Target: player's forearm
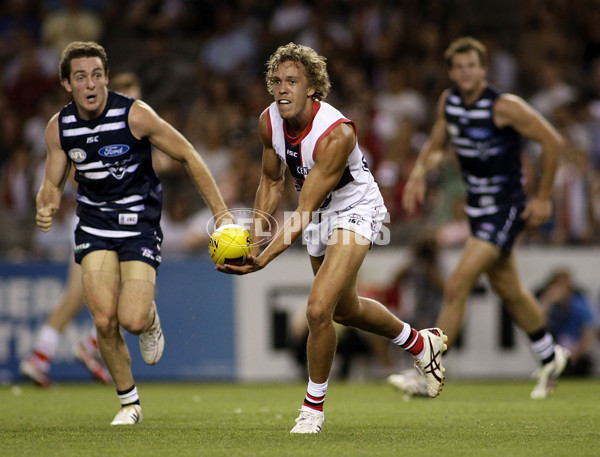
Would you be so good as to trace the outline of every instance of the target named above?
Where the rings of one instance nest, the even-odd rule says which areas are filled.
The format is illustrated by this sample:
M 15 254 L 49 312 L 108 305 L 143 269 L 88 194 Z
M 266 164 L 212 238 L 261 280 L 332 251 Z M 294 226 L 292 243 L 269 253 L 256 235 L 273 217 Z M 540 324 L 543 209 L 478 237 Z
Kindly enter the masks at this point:
M 278 207 L 281 199 L 283 188 L 283 179 L 273 180 L 263 176 L 256 193 L 254 205 L 254 216 L 251 238 L 255 241 L 259 235 L 265 229 L 264 225 L 267 221 L 268 218 L 263 217 L 266 213 L 270 216 L 274 214 Z
M 268 246 L 260 255 L 260 257 L 263 261 L 263 265 L 266 265 L 288 248 L 300 237 L 303 231 L 310 222 L 310 213 L 295 211 L 284 223 L 282 228 Z
M 313 212 L 317 210 L 319 203 L 323 198 L 312 199 L 307 191 L 314 188 L 306 183 L 300 195 L 298 207 L 284 223 L 282 228 L 278 232 L 275 237 L 263 252 L 259 256 L 263 265 L 267 264 L 293 244 L 302 234 L 311 221 L 313 216 Z
M 411 174 L 416 177 L 424 177 L 434 170 L 438 168 L 443 158 L 443 152 L 439 150 L 435 150 L 430 148 L 426 146 L 421 150 L 413 168 Z
M 59 208 L 62 190 L 46 178 L 36 197 L 36 224 L 42 231 L 46 232 L 51 229 L 54 215 Z
M 190 161 L 186 164 L 190 175 L 194 181 L 198 190 L 201 194 L 203 198 L 213 215 L 216 215 L 228 211 L 227 205 L 226 205 L 214 179 L 208 168 L 202 159 L 198 156 L 197 160 Z
M 45 179 L 37 193 L 36 198 L 36 208 L 39 212 L 41 209 L 48 208 L 52 209 L 52 212 L 56 211 L 59 207 L 62 194 L 62 188 L 53 184 L 50 180 Z
M 541 166 L 542 172 L 537 193 L 537 198 L 549 200 L 551 197 L 556 173 L 558 166 L 559 159 L 562 149 L 562 138 L 554 138 L 542 145 L 543 149 Z
M 545 200 L 551 200 L 553 187 L 556 171 L 556 166 L 553 164 L 548 164 L 544 163 L 542 167 L 543 171 L 540 180 L 538 189 L 536 195 L 537 198 Z
M 417 177 L 424 177 L 439 166 L 442 161 L 447 144 L 448 136 L 445 122 L 442 115 L 440 113 L 437 121 L 436 121 L 426 142 L 422 147 L 417 158 L 415 165 L 412 172 Z

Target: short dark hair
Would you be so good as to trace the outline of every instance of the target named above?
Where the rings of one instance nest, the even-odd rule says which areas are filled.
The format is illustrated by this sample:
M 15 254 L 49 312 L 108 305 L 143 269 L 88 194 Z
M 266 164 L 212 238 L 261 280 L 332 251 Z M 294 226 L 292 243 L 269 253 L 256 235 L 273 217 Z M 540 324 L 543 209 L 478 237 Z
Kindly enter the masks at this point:
M 76 41 L 71 43 L 63 50 L 59 65 L 59 75 L 62 82 L 65 79 L 69 79 L 71 71 L 71 61 L 76 58 L 93 57 L 99 57 L 102 63 L 105 73 L 108 73 L 108 60 L 106 52 L 102 46 L 95 42 L 88 42 Z
M 487 66 L 487 51 L 485 45 L 480 41 L 470 36 L 466 36 L 454 39 L 444 53 L 445 62 L 449 69 L 452 65 L 452 58 L 457 54 L 466 53 L 473 50 L 477 52 L 480 62 L 482 66 Z

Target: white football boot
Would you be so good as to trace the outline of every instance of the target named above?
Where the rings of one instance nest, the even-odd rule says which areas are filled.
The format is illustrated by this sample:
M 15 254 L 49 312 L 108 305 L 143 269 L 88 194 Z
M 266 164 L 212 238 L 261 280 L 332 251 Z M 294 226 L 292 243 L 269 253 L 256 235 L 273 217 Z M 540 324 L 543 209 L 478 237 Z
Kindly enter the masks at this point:
M 131 425 L 142 422 L 142 407 L 138 404 L 133 404 L 122 407 L 116 415 L 110 425 Z
M 428 396 L 427 384 L 424 376 L 412 368 L 402 371 L 401 373 L 389 375 L 386 381 L 395 388 L 404 393 L 413 396 Z
M 559 345 L 555 345 L 554 352 L 555 356 L 553 360 L 539 368 L 534 374 L 537 378 L 536 384 L 530 395 L 532 399 L 545 399 L 552 392 L 558 378 L 566 368 L 570 354 L 567 349 Z
M 445 377 L 444 374 L 445 370 L 442 365 L 442 354 L 447 348 L 446 342 L 448 337 L 438 328 L 427 328 L 419 331 L 424 340 L 425 352 L 421 360 L 415 360 L 414 365 L 416 369 L 425 379 L 427 391 L 427 395 L 432 398 L 438 396 L 444 384 Z
M 296 424 L 290 431 L 291 434 L 316 434 L 321 432 L 323 426 L 324 420 L 324 414 L 318 412 L 307 408 L 305 409 L 300 409 L 300 414 L 296 420 L 295 419 Z
M 156 364 L 162 356 L 164 349 L 165 342 L 156 305 L 153 301 L 154 317 L 154 321 L 152 327 L 139 335 L 139 344 L 142 357 L 145 362 L 150 365 Z
M 49 387 L 51 384 L 51 380 L 49 374 L 49 372 L 44 370 L 36 361 L 34 356 L 30 356 L 29 358 L 21 361 L 19 366 L 19 370 L 22 375 L 28 378 L 36 385 L 42 387 Z

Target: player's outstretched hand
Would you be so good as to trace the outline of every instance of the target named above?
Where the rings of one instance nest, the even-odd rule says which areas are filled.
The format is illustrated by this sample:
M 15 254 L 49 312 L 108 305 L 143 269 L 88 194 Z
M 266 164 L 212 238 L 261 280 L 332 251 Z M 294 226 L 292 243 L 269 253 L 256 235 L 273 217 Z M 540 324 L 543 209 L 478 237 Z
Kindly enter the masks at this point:
M 217 264 L 215 267 L 216 270 L 229 274 L 244 275 L 256 271 L 261 270 L 265 266 L 259 261 L 259 257 L 248 255 L 247 259 L 245 264 L 241 265 L 223 264 L 224 265 Z

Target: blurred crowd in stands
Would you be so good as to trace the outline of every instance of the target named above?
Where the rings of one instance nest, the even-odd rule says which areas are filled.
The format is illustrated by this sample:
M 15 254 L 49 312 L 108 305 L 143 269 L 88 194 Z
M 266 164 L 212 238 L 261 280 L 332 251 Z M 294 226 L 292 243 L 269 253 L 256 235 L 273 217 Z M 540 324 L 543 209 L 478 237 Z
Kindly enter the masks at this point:
M 188 137 L 207 162 L 231 208 L 252 207 L 260 173 L 261 147 L 257 132 L 258 115 L 271 101 L 264 82 L 264 63 L 277 46 L 292 41 L 308 45 L 327 57 L 333 87 L 328 99 L 357 125 L 360 144 L 383 192 L 391 215 L 388 225 L 393 245 L 409 245 L 424 228 L 436 231 L 442 247 L 464 242 L 469 230 L 462 212 L 463 188 L 453 157 L 449 154 L 443 171 L 433 177 L 427 200 L 417 215 L 406 216 L 400 204 L 404 181 L 433 121 L 432 110 L 441 91 L 449 85 L 442 53 L 451 40 L 467 33 L 484 41 L 490 54 L 489 80 L 500 89 L 520 95 L 542 112 L 564 135 L 568 143 L 555 180 L 555 219 L 540 229 L 528 231 L 520 243 L 583 244 L 600 243 L 600 0 L 311 0 L 4 0 L 0 7 L 0 147 L 0 257 L 12 259 L 31 258 L 65 258 L 70 255 L 74 208 L 72 184 L 52 232 L 41 236 L 34 223 L 35 195 L 40 183 L 45 152 L 44 131 L 48 118 L 70 100 L 58 80 L 58 62 L 62 48 L 72 40 L 95 40 L 107 49 L 111 76 L 132 72 L 141 82 L 143 99 Z M 156 152 L 156 168 L 165 186 L 165 236 L 174 255 L 180 252 L 206 252 L 206 239 L 197 235 L 191 245 L 177 242 L 187 237 L 185 230 L 198 231 L 205 208 L 182 167 Z M 523 156 L 528 190 L 535 188 L 540 151 L 527 144 Z M 290 182 L 285 191 L 290 197 L 280 210 L 294 209 L 296 198 Z

